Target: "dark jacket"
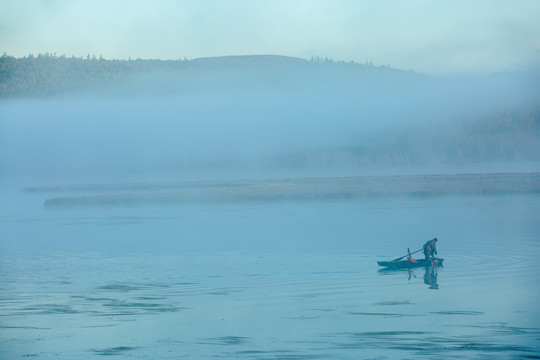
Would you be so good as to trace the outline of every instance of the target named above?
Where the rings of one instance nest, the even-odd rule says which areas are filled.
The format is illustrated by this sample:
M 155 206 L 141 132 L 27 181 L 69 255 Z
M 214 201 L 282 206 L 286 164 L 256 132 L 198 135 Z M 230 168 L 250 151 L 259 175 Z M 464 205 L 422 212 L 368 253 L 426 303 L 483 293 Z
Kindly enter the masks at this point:
M 429 241 L 424 244 L 423 249 L 426 259 L 435 253 L 437 253 L 436 246 L 437 239 L 435 238 Z

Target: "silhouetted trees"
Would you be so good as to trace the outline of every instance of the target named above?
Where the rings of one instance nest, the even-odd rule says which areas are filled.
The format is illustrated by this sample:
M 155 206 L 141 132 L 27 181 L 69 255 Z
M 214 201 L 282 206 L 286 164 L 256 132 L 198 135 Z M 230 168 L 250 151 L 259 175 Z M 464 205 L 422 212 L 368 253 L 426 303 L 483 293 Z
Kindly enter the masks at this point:
M 69 57 L 46 53 L 35 56 L 31 54 L 25 57 L 16 58 L 5 53 L 0 58 L 0 96 L 49 95 L 66 91 L 95 86 L 116 82 L 130 78 L 133 74 L 161 70 L 176 70 L 181 68 L 187 61 L 177 60 L 106 60 L 101 56 L 97 57 L 89 54 L 85 58 L 79 57 Z
M 275 80 L 275 75 L 288 81 L 293 76 L 304 76 L 303 80 L 311 76 L 313 69 L 330 78 L 350 79 L 351 75 L 368 75 L 372 73 L 387 74 L 394 78 L 413 76 L 420 77 L 420 75 L 391 68 L 387 66 L 377 67 L 371 63 L 361 64 L 353 62 L 335 61 L 329 58 L 313 57 L 308 61 L 303 59 L 281 56 L 264 55 L 258 56 L 229 56 L 208 58 L 173 60 L 146 60 L 142 59 L 114 60 L 106 60 L 101 55 L 89 54 L 85 58 L 47 53 L 17 58 L 4 53 L 0 60 L 0 97 L 49 95 L 120 83 L 137 75 L 152 73 L 168 73 L 188 75 L 216 73 L 222 71 L 242 70 L 253 79 Z

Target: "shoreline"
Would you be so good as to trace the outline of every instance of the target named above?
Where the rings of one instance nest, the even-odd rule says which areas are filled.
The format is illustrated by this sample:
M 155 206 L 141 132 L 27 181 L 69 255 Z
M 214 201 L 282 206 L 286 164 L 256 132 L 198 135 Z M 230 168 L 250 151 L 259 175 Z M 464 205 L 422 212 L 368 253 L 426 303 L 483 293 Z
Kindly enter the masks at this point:
M 65 208 L 95 206 L 114 206 L 164 204 L 191 204 L 196 203 L 266 201 L 351 199 L 381 197 L 424 196 L 438 196 L 468 194 L 540 193 L 540 172 L 521 173 L 464 174 L 371 176 L 333 177 L 289 178 L 254 180 L 190 181 L 162 183 L 88 184 L 84 185 L 55 185 L 27 187 L 25 191 L 35 193 L 70 193 L 65 195 L 49 197 L 44 202 L 45 208 Z

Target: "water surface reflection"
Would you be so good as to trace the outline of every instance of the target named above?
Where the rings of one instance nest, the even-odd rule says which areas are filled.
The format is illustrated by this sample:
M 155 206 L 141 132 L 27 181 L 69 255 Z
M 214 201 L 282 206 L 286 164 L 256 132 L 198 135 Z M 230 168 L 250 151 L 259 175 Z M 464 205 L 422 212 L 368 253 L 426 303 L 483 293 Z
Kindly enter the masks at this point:
M 389 268 L 379 269 L 379 274 L 385 275 L 389 275 L 406 274 L 407 278 L 409 282 L 414 281 L 417 279 L 423 278 L 424 284 L 428 285 L 428 289 L 439 290 L 438 275 L 438 270 L 443 266 L 431 266 L 429 267 L 419 268 L 399 269 L 395 269 Z
M 91 359 L 104 356 L 121 358 L 200 359 L 231 358 L 249 359 L 424 358 L 450 359 L 463 358 L 533 358 L 540 354 L 539 266 L 534 255 L 540 254 L 538 218 L 540 195 L 437 197 L 335 201 L 248 203 L 112 209 L 45 210 L 39 194 L 21 192 L 20 197 L 31 196 L 32 210 L 2 217 L 0 226 L 0 359 L 35 357 L 46 359 Z M 376 261 L 415 241 L 423 232 L 440 234 L 440 251 L 447 260 L 446 267 L 380 271 Z M 25 249 L 25 254 L 11 255 L 18 249 Z M 439 272 L 444 285 L 439 287 Z

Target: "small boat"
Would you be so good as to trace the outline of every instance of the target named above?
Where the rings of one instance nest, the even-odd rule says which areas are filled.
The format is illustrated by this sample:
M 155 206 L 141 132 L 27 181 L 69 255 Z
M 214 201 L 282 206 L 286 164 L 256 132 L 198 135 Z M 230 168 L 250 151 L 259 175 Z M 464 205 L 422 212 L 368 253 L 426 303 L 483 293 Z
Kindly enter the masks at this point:
M 409 259 L 399 261 L 393 260 L 395 261 L 378 261 L 379 266 L 395 269 L 409 268 L 428 267 L 433 267 L 442 266 L 444 259 L 440 258 L 432 259 L 428 260 L 422 259 L 417 259 L 407 258 Z

